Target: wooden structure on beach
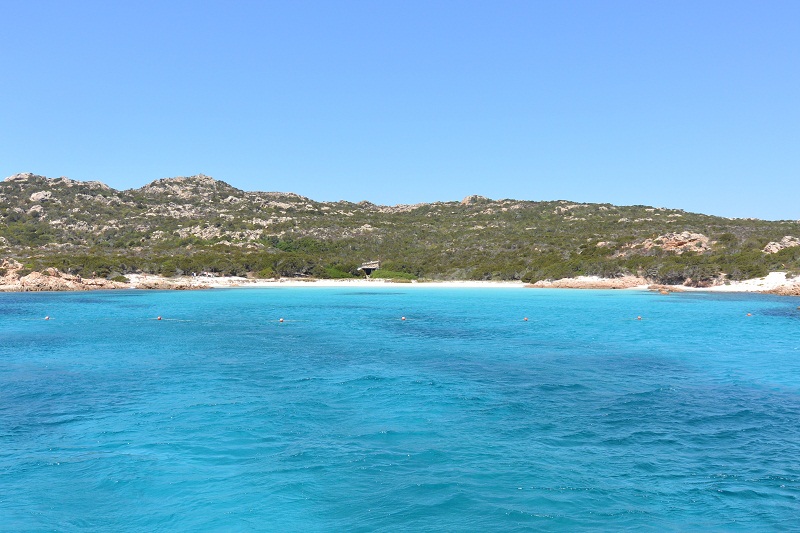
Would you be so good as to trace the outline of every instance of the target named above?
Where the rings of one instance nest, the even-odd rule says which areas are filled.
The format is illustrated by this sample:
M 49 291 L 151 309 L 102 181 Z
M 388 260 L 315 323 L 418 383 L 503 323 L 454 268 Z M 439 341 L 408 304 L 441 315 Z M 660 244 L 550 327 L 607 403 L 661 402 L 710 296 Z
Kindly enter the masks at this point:
M 379 259 L 374 261 L 370 261 L 364 263 L 357 269 L 365 272 L 368 279 L 373 271 L 380 268 L 380 263 Z

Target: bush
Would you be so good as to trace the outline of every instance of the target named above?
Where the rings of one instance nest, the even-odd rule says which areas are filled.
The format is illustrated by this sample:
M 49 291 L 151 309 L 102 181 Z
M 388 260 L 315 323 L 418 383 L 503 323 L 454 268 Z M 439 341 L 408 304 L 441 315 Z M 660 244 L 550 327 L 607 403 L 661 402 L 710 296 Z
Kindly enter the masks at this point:
M 384 279 L 399 280 L 416 280 L 417 276 L 408 273 L 381 269 L 373 271 L 371 277 L 374 278 Z
M 348 272 L 345 272 L 334 267 L 326 267 L 324 270 L 324 276 L 329 279 L 350 279 L 354 277 L 353 275 Z
M 266 267 L 268 268 L 264 268 L 257 272 L 257 277 L 263 279 L 270 279 L 275 277 L 275 272 L 272 268 Z
M 315 267 L 315 263 L 312 257 L 303 254 L 285 253 L 276 262 L 275 270 L 281 277 L 296 277 L 309 275 Z
M 169 262 L 162 263 L 159 270 L 160 275 L 166 277 L 172 277 L 178 274 L 176 265 L 171 261 L 167 261 Z

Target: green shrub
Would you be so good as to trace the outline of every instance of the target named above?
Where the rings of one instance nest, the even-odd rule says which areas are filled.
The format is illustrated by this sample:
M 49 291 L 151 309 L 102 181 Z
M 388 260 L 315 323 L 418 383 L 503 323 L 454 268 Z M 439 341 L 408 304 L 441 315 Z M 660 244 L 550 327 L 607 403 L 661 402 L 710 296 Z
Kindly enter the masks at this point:
M 270 279 L 275 277 L 275 272 L 272 268 L 268 267 L 262 269 L 257 272 L 257 277 L 263 279 Z
M 372 278 L 391 279 L 416 280 L 417 276 L 408 273 L 381 269 L 373 271 L 371 275 Z
M 334 267 L 325 267 L 324 270 L 324 276 L 329 279 L 350 279 L 354 277 L 353 275 L 348 272 L 345 272 Z

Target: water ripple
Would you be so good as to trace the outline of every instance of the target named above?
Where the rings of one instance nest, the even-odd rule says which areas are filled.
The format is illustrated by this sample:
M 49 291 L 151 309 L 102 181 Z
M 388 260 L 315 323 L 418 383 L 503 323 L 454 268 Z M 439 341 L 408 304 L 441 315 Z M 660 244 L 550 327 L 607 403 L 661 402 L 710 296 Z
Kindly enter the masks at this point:
M 677 295 L 669 300 L 638 292 L 456 291 L 418 289 L 393 292 L 278 290 L 72 295 L 0 295 L 0 530 L 197 530 L 364 531 L 792 530 L 800 513 L 800 350 L 795 311 L 780 299 L 755 295 Z M 732 321 L 744 308 L 758 320 Z M 36 319 L 46 314 L 60 318 L 46 322 Z

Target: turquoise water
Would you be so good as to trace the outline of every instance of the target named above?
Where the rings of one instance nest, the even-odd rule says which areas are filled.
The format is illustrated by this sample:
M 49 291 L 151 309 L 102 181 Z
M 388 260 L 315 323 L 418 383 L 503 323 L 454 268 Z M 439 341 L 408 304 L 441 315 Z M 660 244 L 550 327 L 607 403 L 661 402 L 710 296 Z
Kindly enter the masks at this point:
M 79 531 L 273 530 L 286 531 L 761 530 L 794 530 L 800 519 L 800 299 L 750 295 L 660 294 L 650 292 L 424 288 L 401 286 L 381 289 L 285 288 L 168 292 L 0 294 L 0 529 Z

